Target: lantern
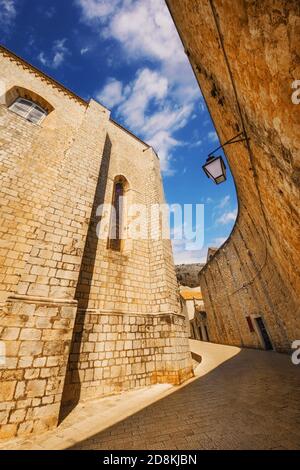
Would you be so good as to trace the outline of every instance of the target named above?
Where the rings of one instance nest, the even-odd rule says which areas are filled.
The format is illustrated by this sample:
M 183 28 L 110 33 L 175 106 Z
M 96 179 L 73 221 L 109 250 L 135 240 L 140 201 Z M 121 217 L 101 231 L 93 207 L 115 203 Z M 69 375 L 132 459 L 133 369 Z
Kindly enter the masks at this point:
M 202 167 L 207 176 L 208 177 L 212 179 L 216 184 L 220 184 L 226 180 L 226 167 L 222 157 L 220 156 L 217 157 L 211 156 L 209 158 L 208 156 L 206 163 Z

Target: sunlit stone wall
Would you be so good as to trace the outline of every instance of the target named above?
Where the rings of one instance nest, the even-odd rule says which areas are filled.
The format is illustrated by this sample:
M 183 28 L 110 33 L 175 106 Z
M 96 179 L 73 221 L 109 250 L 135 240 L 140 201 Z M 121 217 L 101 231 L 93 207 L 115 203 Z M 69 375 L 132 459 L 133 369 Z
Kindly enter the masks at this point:
M 211 341 L 250 347 L 263 347 L 264 343 L 256 327 L 256 318 L 261 316 L 274 348 L 280 351 L 290 351 L 292 341 L 300 338 L 299 231 L 300 127 L 300 105 L 292 103 L 292 83 L 300 77 L 300 3 L 296 0 L 265 0 L 261 1 L 227 0 L 181 0 L 168 0 L 167 2 L 213 119 L 221 142 L 225 142 L 244 130 L 251 141 L 227 146 L 226 153 L 236 183 L 239 203 L 239 213 L 236 225 L 229 239 L 201 272 L 200 281 L 206 307 Z M 246 317 L 251 317 L 254 327 L 251 331 Z
M 149 210 L 152 203 L 164 202 L 158 158 L 151 148 L 111 120 L 109 111 L 93 99 L 88 103 L 2 47 L 0 57 L 1 102 L 0 107 L 1 222 L 0 229 L 0 329 L 1 352 L 6 354 L 0 365 L 0 438 L 42 432 L 56 425 L 64 403 L 73 406 L 82 398 L 94 398 L 131 388 L 159 382 L 180 383 L 193 375 L 184 317 L 180 313 L 171 247 L 169 240 L 127 240 L 119 253 L 107 249 L 107 240 L 98 240 L 95 229 L 100 220 L 96 210 L 99 204 L 112 201 L 113 180 L 120 174 L 128 181 L 128 195 L 131 203 L 143 202 Z M 24 96 L 48 107 L 49 113 L 41 125 L 33 124 L 9 110 L 10 105 L 17 96 Z

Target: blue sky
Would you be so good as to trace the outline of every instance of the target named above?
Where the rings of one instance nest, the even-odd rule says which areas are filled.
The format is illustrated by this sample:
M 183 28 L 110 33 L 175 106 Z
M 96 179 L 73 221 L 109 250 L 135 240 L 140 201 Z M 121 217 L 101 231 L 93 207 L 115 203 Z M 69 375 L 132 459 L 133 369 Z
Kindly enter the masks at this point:
M 205 203 L 205 246 L 200 250 L 187 250 L 184 240 L 174 242 L 175 263 L 201 262 L 205 260 L 208 246 L 220 246 L 229 235 L 235 221 L 237 206 L 234 184 L 229 171 L 227 182 L 218 186 L 206 177 L 201 168 L 209 152 L 219 145 L 212 122 L 171 18 L 163 0 L 0 0 L 0 20 L 1 42 L 16 53 L 59 81 L 85 99 L 95 98 L 112 110 L 112 117 L 154 147 L 160 158 L 166 198 L 169 204 Z

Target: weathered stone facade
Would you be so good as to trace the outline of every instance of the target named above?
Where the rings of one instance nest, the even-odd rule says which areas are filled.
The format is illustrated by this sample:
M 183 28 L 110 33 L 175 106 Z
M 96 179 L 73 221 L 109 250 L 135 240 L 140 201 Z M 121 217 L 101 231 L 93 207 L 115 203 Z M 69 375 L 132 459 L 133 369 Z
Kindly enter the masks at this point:
M 210 111 L 221 142 L 225 142 L 244 130 L 250 141 L 224 147 L 236 183 L 239 202 L 239 213 L 235 227 L 229 239 L 213 257 L 200 274 L 200 283 L 205 302 L 210 339 L 215 342 L 252 347 L 262 347 L 262 341 L 256 330 L 249 327 L 247 316 L 255 322 L 258 317 L 262 317 L 274 348 L 279 351 L 289 351 L 293 340 L 300 338 L 299 227 L 300 123 L 300 106 L 292 103 L 292 82 L 300 77 L 300 5 L 298 0 L 265 0 L 261 1 L 227 0 L 181 0 L 167 0 L 168 4 Z
M 150 205 L 162 203 L 164 199 L 158 159 L 150 147 L 110 119 L 109 111 L 93 99 L 88 103 L 7 50 L 0 48 L 0 63 L 2 91 L 0 110 L 1 201 L 0 280 L 0 339 L 6 347 L 6 364 L 0 367 L 0 438 L 43 431 L 57 424 L 62 404 L 73 405 L 80 399 L 95 397 L 158 382 L 180 383 L 193 375 L 184 317 L 181 315 L 170 241 L 161 239 L 125 240 L 120 252 L 107 249 L 107 240 L 97 239 L 96 228 L 98 223 L 97 208 L 101 203 L 111 203 L 115 178 L 121 175 L 127 182 L 126 198 L 131 203 L 143 203 L 150 209 Z M 34 124 L 7 109 L 18 96 L 26 97 L 46 108 L 49 113 L 41 125 Z

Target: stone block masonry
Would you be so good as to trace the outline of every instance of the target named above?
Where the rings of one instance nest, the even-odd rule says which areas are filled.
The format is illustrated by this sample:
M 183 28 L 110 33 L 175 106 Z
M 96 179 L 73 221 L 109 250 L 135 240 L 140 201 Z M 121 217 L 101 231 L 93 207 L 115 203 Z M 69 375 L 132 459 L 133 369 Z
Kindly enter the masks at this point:
M 106 239 L 98 239 L 96 229 L 102 220 L 96 211 L 100 205 L 112 202 L 115 182 L 119 177 L 126 182 L 126 204 L 144 204 L 149 212 L 152 205 L 164 202 L 158 157 L 149 146 L 110 119 L 110 111 L 95 101 L 86 102 L 6 49 L 0 48 L 0 77 L 7 91 L 0 98 L 0 155 L 1 177 L 0 193 L 1 205 L 0 248 L 0 339 L 6 346 L 6 364 L 0 364 L 0 438 L 40 432 L 55 426 L 64 412 L 62 405 L 75 406 L 80 399 L 94 398 L 151 383 L 166 382 L 178 384 L 193 375 L 191 358 L 178 298 L 177 285 L 170 241 L 158 239 L 125 240 L 118 251 L 110 249 Z M 10 106 L 18 96 L 31 100 L 47 110 L 48 114 L 40 124 L 33 124 L 10 110 Z
M 43 432 L 57 424 L 58 419 L 71 339 L 76 311 L 76 302 L 58 302 L 18 296 L 9 298 L 5 306 L 0 311 L 1 327 L 0 325 L 1 340 L 5 342 L 6 348 L 6 359 L 5 366 L 0 368 L 0 438 L 8 438 L 17 434 L 23 435 Z
M 92 311 L 81 312 L 79 316 L 73 338 L 63 398 L 63 402 L 65 406 L 71 405 L 82 399 L 119 392 L 156 383 L 168 383 L 179 384 L 191 376 L 189 347 L 184 332 L 184 317 L 172 314 L 149 315 L 129 314 L 101 314 Z
M 200 273 L 200 282 L 206 307 L 209 333 L 211 341 L 240 346 L 264 348 L 267 342 L 261 337 L 267 332 L 272 348 L 282 352 L 289 352 L 293 341 L 300 338 L 299 213 L 300 152 L 299 115 L 300 107 L 292 102 L 292 83 L 300 77 L 299 54 L 300 4 L 298 0 L 259 1 L 231 0 L 181 0 L 166 0 L 211 114 L 222 144 L 243 131 L 250 140 L 225 147 L 227 158 L 236 183 L 239 203 L 239 215 L 232 235 Z M 264 324 L 264 331 L 256 329 L 258 317 Z

